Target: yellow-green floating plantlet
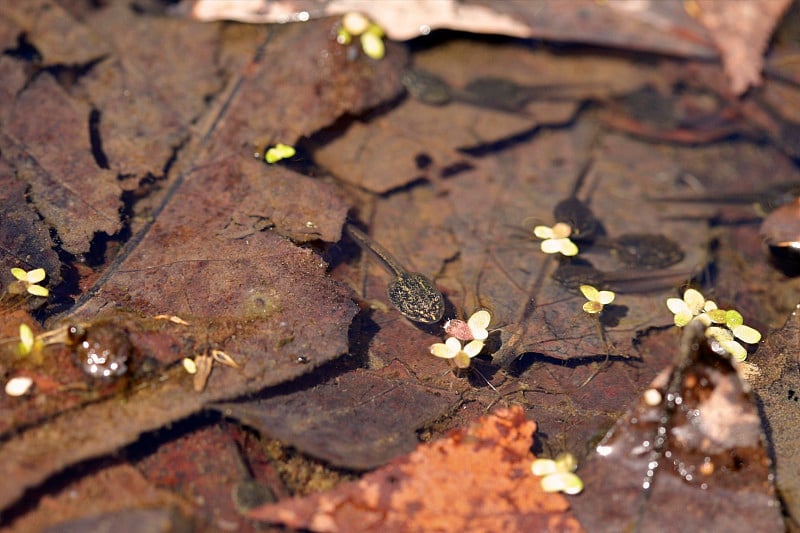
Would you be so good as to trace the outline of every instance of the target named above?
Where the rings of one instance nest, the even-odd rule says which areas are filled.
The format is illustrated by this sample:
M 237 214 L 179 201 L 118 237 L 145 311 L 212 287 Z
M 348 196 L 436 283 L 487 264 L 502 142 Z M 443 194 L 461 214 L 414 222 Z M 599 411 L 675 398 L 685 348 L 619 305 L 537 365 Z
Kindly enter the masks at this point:
M 562 453 L 555 460 L 549 459 L 538 459 L 534 460 L 531 466 L 531 470 L 534 475 L 542 477 L 541 484 L 542 490 L 549 493 L 560 492 L 570 495 L 579 494 L 583 489 L 583 482 L 574 472 L 577 467 L 577 462 L 572 454 L 568 453 Z
M 277 143 L 274 147 L 270 147 L 266 152 L 265 157 L 265 161 L 270 164 L 273 164 L 284 159 L 293 157 L 296 153 L 295 147 L 281 143 Z
M 375 32 L 367 31 L 360 36 L 360 40 L 362 49 L 367 56 L 373 59 L 378 60 L 382 59 L 385 55 L 385 45 L 381 36 Z
M 722 310 L 718 309 L 708 313 L 709 319 L 716 324 L 724 324 L 732 332 L 734 336 L 749 344 L 753 344 L 758 343 L 761 339 L 761 334 L 755 329 L 744 324 L 743 316 L 737 310 Z
M 534 234 L 537 238 L 542 239 L 541 249 L 544 253 L 551 254 L 560 253 L 565 256 L 574 256 L 578 254 L 578 246 L 569 238 L 572 233 L 572 229 L 570 225 L 563 222 L 559 222 L 551 227 L 542 225 L 534 227 Z
M 12 268 L 11 272 L 17 281 L 11 283 L 8 288 L 9 293 L 17 295 L 22 294 L 26 292 L 32 295 L 42 297 L 46 297 L 50 294 L 48 289 L 38 284 L 44 280 L 46 276 L 46 271 L 42 268 L 34 269 L 30 271 L 26 271 L 20 268 Z
M 340 27 L 337 31 L 337 35 L 336 39 L 339 44 L 345 46 L 349 45 L 352 41 L 352 37 L 351 32 L 347 31 L 345 27 Z
M 756 329 L 743 325 L 739 325 L 731 329 L 713 326 L 707 328 L 705 334 L 708 337 L 717 341 L 723 349 L 729 353 L 738 361 L 744 361 L 747 357 L 747 352 L 745 348 L 733 338 L 737 338 L 749 344 L 754 344 L 760 341 L 762 335 Z
M 602 312 L 604 306 L 613 302 L 616 296 L 614 292 L 605 290 L 601 291 L 590 285 L 581 285 L 580 290 L 587 299 L 588 301 L 583 304 L 583 309 L 586 313 L 595 314 Z

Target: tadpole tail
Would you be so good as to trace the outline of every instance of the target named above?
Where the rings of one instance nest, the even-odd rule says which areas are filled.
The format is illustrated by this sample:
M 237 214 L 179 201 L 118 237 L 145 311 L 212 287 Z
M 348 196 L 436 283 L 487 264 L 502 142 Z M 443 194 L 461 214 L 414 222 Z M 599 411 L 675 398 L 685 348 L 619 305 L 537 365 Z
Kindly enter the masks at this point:
M 692 203 L 715 204 L 738 204 L 747 205 L 757 203 L 762 200 L 763 195 L 752 193 L 724 193 L 726 194 L 703 195 L 689 195 L 683 196 L 679 195 L 673 196 L 645 196 L 646 201 L 661 203 L 673 202 L 671 203 Z

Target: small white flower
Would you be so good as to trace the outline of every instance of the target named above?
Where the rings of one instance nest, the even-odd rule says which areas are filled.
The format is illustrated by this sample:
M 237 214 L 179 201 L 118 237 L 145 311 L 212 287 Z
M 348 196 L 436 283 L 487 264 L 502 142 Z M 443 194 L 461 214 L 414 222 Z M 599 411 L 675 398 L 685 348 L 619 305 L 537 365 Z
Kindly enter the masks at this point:
M 698 317 L 705 325 L 710 326 L 711 320 L 704 314 L 717 309 L 716 304 L 712 301 L 708 300 L 698 291 L 694 289 L 687 289 L 684 294 L 682 299 L 676 298 L 669 298 L 666 303 L 667 307 L 674 315 L 674 322 L 676 326 L 683 327 L 689 323 L 693 318 Z
M 562 222 L 560 222 L 551 227 L 541 225 L 534 228 L 534 235 L 538 238 L 543 240 L 540 246 L 542 251 L 549 254 L 560 253 L 565 256 L 574 256 L 578 254 L 578 246 L 568 238 L 572 232 L 570 225 Z
M 12 268 L 11 272 L 17 281 L 9 285 L 8 289 L 11 294 L 20 294 L 27 292 L 35 296 L 46 297 L 49 295 L 49 289 L 37 284 L 45 279 L 46 273 L 43 268 L 38 268 L 30 271 L 26 271 L 20 268 Z
M 352 35 L 360 35 L 369 29 L 370 21 L 366 16 L 359 12 L 348 12 L 342 18 L 342 27 Z
M 468 368 L 470 365 L 470 360 L 479 354 L 484 346 L 483 340 L 473 340 L 467 344 L 462 348 L 461 342 L 455 337 L 448 337 L 444 343 L 437 343 L 430 346 L 430 351 L 434 356 L 447 359 L 452 359 L 455 364 L 458 368 Z
M 584 303 L 583 308 L 584 311 L 591 314 L 596 314 L 601 312 L 604 306 L 613 302 L 615 298 L 615 293 L 611 291 L 599 291 L 594 287 L 590 285 L 581 285 L 580 288 L 581 291 L 588 301 Z
M 577 466 L 577 462 L 572 454 L 565 453 L 558 456 L 555 460 L 549 459 L 538 459 L 534 460 L 531 466 L 531 470 L 534 475 L 542 477 L 541 486 L 544 492 L 552 493 L 555 492 L 564 492 L 565 494 L 574 495 L 580 493 L 583 489 L 583 482 L 574 472 Z
M 462 341 L 481 340 L 485 340 L 488 336 L 488 332 L 487 328 L 491 320 L 491 314 L 486 310 L 481 309 L 471 315 L 467 322 L 457 319 L 448 320 L 444 325 L 444 329 L 447 334 L 456 338 Z
M 17 397 L 25 395 L 31 388 L 33 384 L 33 380 L 29 377 L 25 376 L 19 376 L 8 381 L 5 386 L 5 391 L 8 396 Z

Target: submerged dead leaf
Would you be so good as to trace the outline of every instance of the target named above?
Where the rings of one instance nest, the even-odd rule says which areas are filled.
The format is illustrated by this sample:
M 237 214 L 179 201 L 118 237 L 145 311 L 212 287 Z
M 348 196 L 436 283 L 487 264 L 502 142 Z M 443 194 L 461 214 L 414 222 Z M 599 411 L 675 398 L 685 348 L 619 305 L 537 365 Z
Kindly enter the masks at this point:
M 227 64 L 219 59 L 221 27 L 215 25 L 183 24 L 173 18 L 148 16 L 129 16 L 127 4 L 112 2 L 104 10 L 90 10 L 80 28 L 89 28 L 94 38 L 115 50 L 125 50 L 124 54 L 110 54 L 80 79 L 80 87 L 87 92 L 96 112 L 91 118 L 100 143 L 94 150 L 101 150 L 109 168 L 118 173 L 126 190 L 148 185 L 151 181 L 168 179 L 173 159 L 193 135 L 192 124 L 207 113 L 209 97 L 219 94 L 225 81 L 217 69 L 230 69 L 233 73 L 238 65 L 233 62 Z M 124 26 L 117 22 L 126 19 Z
M 414 249 L 414 270 L 434 273 L 447 263 L 447 270 L 441 279 L 457 309 L 489 308 L 502 333 L 511 333 L 519 329 L 519 340 L 513 343 L 506 338 L 496 359 L 507 365 L 527 351 L 561 359 L 607 354 L 635 357 L 637 353 L 632 342 L 639 331 L 671 323 L 671 317 L 654 293 L 665 293 L 700 271 L 707 260 L 708 233 L 704 223 L 671 217 L 675 207 L 655 206 L 644 215 L 638 208 L 643 198 L 659 188 L 672 186 L 665 178 L 675 166 L 675 154 L 657 153 L 648 147 L 617 136 L 603 137 L 603 148 L 579 192 L 601 221 L 608 239 L 632 230 L 679 237 L 684 258 L 668 270 L 665 282 L 646 269 L 638 271 L 638 277 L 648 283 L 636 285 L 637 271 L 622 267 L 601 236 L 593 247 L 584 245 L 580 256 L 602 274 L 598 287 L 627 293 L 608 308 L 607 319 L 592 317 L 581 311 L 584 300 L 576 285 L 593 281 L 584 272 L 564 284 L 552 279 L 559 261 L 541 252 L 530 232 L 536 223 L 554 224 L 554 209 L 558 202 L 571 196 L 579 171 L 559 165 L 560 160 L 574 160 L 587 141 L 586 132 L 550 132 L 506 151 L 498 158 L 473 159 L 473 169 L 464 171 L 438 185 L 439 195 L 423 187 L 391 195 L 375 205 L 373 235 L 378 242 L 393 242 L 401 256 Z M 613 161 L 617 155 L 630 161 L 624 168 Z M 453 243 L 459 252 L 453 260 Z
M 84 103 L 72 98 L 49 74 L 35 78 L 17 98 L 0 133 L 0 148 L 6 161 L 14 167 L 17 175 L 29 184 L 31 191 L 31 200 L 48 225 L 58 228 L 58 233 L 65 249 L 73 253 L 87 253 L 96 232 L 114 235 L 123 226 L 119 217 L 121 191 L 115 173 L 97 166 L 86 131 L 90 108 Z M 30 119 L 34 116 L 48 117 L 49 120 Z
M 232 2 L 214 0 L 184 1 L 181 10 L 200 20 L 240 20 L 250 22 L 283 22 L 327 15 L 339 15 L 352 11 L 362 11 L 380 23 L 392 39 L 410 39 L 428 34 L 433 29 L 446 28 L 469 32 L 588 43 L 692 57 L 715 57 L 714 44 L 719 49 L 734 94 L 742 94 L 751 86 L 760 84 L 764 50 L 774 28 L 790 4 L 790 0 L 740 0 L 729 5 L 712 0 L 664 0 L 656 2 L 573 0 L 566 2 L 543 0 L 485 5 L 478 2 L 457 2 L 453 0 L 418 0 L 393 6 L 377 5 L 363 0 L 328 0 L 323 2 L 303 0 L 255 0 Z
M 231 256 L 224 260 L 179 262 L 171 267 L 180 269 L 178 274 L 198 287 L 207 287 L 201 292 L 196 289 L 194 295 L 215 294 L 209 279 L 225 279 L 227 267 L 241 268 L 249 273 L 249 283 L 242 283 L 237 287 L 227 286 L 219 301 L 202 302 L 198 299 L 187 299 L 189 293 L 181 288 L 179 294 L 165 293 L 176 302 L 183 301 L 196 308 L 193 323 L 201 324 L 200 315 L 208 321 L 213 309 L 218 311 L 215 324 L 209 324 L 206 332 L 195 330 L 201 340 L 208 334 L 210 343 L 236 355 L 241 369 L 215 369 L 203 394 L 194 393 L 191 377 L 178 362 L 183 355 L 179 349 L 171 352 L 175 365 L 159 367 L 137 387 L 122 396 L 118 394 L 75 410 L 68 410 L 26 430 L 13 428 L 6 434 L 15 436 L 0 443 L 0 452 L 14 459 L 0 463 L 0 474 L 15 479 L 15 484 L 0 484 L 0 505 L 6 506 L 18 498 L 25 489 L 37 484 L 61 469 L 76 462 L 110 452 L 135 440 L 144 432 L 153 430 L 197 412 L 208 403 L 258 391 L 298 376 L 347 351 L 347 329 L 356 310 L 350 299 L 350 292 L 325 276 L 325 266 L 315 254 L 298 248 L 274 234 L 260 234 L 252 246 L 268 246 L 274 261 L 254 261 Z M 156 308 L 156 301 L 146 301 L 147 289 L 131 292 L 129 302 L 143 309 Z M 15 402 L 14 410 L 46 409 L 58 396 L 46 395 L 38 407 Z M 121 297 L 119 290 L 108 283 L 104 298 Z M 167 350 L 171 345 L 162 342 L 150 344 L 156 349 Z M 154 287 L 169 286 L 169 279 L 154 282 Z M 168 271 L 155 269 L 151 276 L 168 275 Z M 142 354 L 133 364 L 143 365 L 146 354 Z M 147 346 L 147 334 L 137 344 Z M 185 333 L 180 329 L 172 335 L 179 337 Z M 308 364 L 296 361 L 301 354 Z
M 535 424 L 526 420 L 522 408 L 500 409 L 465 429 L 456 430 L 443 439 L 419 446 L 417 450 L 354 482 L 341 485 L 331 492 L 281 502 L 254 509 L 248 516 L 261 520 L 313 531 L 405 531 L 412 530 L 443 531 L 524 531 L 545 530 L 580 531 L 580 525 L 566 513 L 570 505 L 562 495 L 542 493 L 539 479 L 531 474 L 530 466 L 534 457 L 530 452 Z
M 434 181 L 470 168 L 474 163 L 465 153 L 484 150 L 512 139 L 526 136 L 540 128 L 565 124 L 572 120 L 582 102 L 588 99 L 602 99 L 618 93 L 631 91 L 647 81 L 650 74 L 647 69 L 635 68 L 629 63 L 613 57 L 572 58 L 581 64 L 570 69 L 562 69 L 564 57 L 551 52 L 506 44 L 493 46 L 466 40 L 455 40 L 415 54 L 414 70 L 407 70 L 404 75 L 410 93 L 405 101 L 387 113 L 350 124 L 343 135 L 337 128 L 336 137 L 329 141 L 324 133 L 319 140 L 325 144 L 314 151 L 315 161 L 345 182 L 378 193 L 394 190 L 422 177 Z M 425 105 L 424 99 L 442 90 L 441 83 L 446 86 L 450 100 L 447 105 Z M 480 85 L 478 95 L 465 90 Z M 515 100 L 519 108 L 509 108 L 509 100 Z M 518 67 L 511 72 L 505 67 L 512 63 Z M 437 82 L 425 81 L 431 76 L 436 76 Z
M 391 309 L 384 294 L 389 277 L 369 259 L 365 280 L 342 266 L 333 273 L 364 290 L 363 299 L 370 304 L 379 332 L 354 332 L 352 344 L 369 343 L 368 363 L 377 366 L 397 360 L 413 369 L 415 379 L 460 391 L 466 407 L 453 417 L 478 415 L 481 407 L 508 398 L 537 409 L 537 418 L 548 430 L 543 440 L 557 452 L 578 450 L 613 423 L 632 395 L 637 394 L 674 355 L 673 332 L 653 330 L 673 325 L 673 317 L 665 305 L 666 298 L 679 295 L 681 286 L 699 277 L 714 258 L 712 244 L 715 234 L 708 222 L 718 210 L 713 205 L 681 205 L 650 202 L 648 198 L 705 188 L 712 192 L 753 188 L 752 178 L 777 182 L 798 179 L 792 161 L 773 149 L 746 143 L 720 143 L 700 148 L 642 142 L 634 138 L 596 130 L 593 114 L 582 114 L 570 127 L 546 129 L 461 156 L 464 164 L 450 173 L 428 168 L 427 178 L 363 201 L 361 215 L 373 239 L 387 247 L 408 268 L 431 275 L 450 303 L 444 318 L 465 318 L 481 307 L 492 312 L 491 334 L 483 354 L 473 359 L 475 369 L 456 378 L 428 354 L 430 345 L 443 339 L 442 330 L 428 330 L 433 336 L 411 335 L 409 325 Z M 572 196 L 577 185 L 577 196 L 592 210 L 602 229 L 592 243 L 578 242 L 580 261 L 589 261 L 593 268 L 559 275 L 567 260 L 545 255 L 530 231 L 536 224 L 553 225 L 557 203 Z M 582 311 L 585 298 L 577 287 L 585 282 L 618 294 L 598 318 Z M 418 154 L 413 148 L 392 153 L 393 180 L 412 167 Z M 680 250 L 678 264 L 655 269 L 650 260 L 673 246 Z M 375 158 L 367 158 L 356 166 L 362 175 L 376 178 L 371 184 L 384 183 Z M 645 253 L 641 261 L 623 248 L 637 240 L 655 244 L 659 253 Z M 394 108 L 379 117 L 382 125 L 394 124 Z M 761 258 L 750 258 L 750 265 L 764 265 L 763 249 L 757 248 Z M 723 293 L 741 298 L 741 272 L 736 290 Z M 476 67 L 462 76 L 480 77 L 484 72 Z M 428 138 L 432 147 L 440 147 L 440 136 Z M 581 167 L 591 159 L 587 174 L 581 177 Z M 432 149 L 431 158 L 447 157 Z M 497 370 L 497 365 L 507 367 L 509 374 Z M 484 375 L 500 395 L 486 385 Z
M 309 389 L 295 385 L 291 392 L 260 400 L 213 405 L 220 412 L 258 430 L 262 435 L 268 435 L 335 466 L 351 469 L 364 470 L 377 467 L 400 455 L 410 452 L 418 442 L 416 430 L 442 416 L 456 399 L 456 395 L 396 380 L 392 381 L 372 371 L 356 370 Z

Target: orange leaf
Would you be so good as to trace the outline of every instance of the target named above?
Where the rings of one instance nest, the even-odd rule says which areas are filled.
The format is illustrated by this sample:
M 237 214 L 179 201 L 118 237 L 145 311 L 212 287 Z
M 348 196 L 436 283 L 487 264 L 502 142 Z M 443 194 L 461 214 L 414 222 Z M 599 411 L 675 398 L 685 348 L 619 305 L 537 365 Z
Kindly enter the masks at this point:
M 525 419 L 523 408 L 516 406 L 484 417 L 467 429 L 458 429 L 439 440 L 421 445 L 413 452 L 354 482 L 343 484 L 334 490 L 306 497 L 286 500 L 254 509 L 249 517 L 283 524 L 289 527 L 319 531 L 441 531 L 535 531 L 544 530 L 577 531 L 581 529 L 575 518 L 565 514 L 570 505 L 562 495 L 542 493 L 540 479 L 529 472 L 534 457 L 530 451 L 536 424 Z

